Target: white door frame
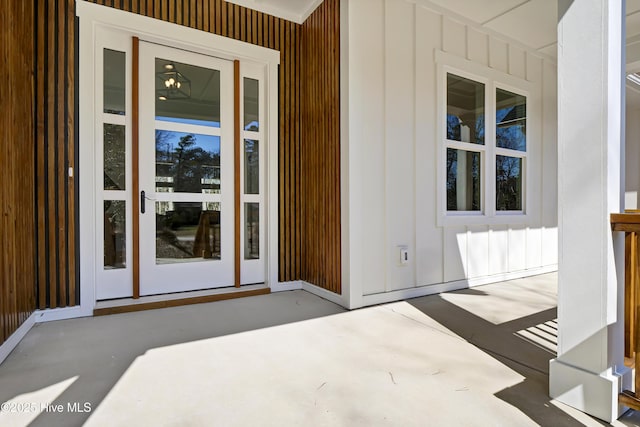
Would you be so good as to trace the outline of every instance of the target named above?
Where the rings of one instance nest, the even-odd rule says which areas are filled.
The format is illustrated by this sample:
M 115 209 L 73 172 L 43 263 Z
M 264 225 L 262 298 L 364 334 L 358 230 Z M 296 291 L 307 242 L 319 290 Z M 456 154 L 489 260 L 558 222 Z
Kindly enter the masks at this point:
M 98 28 L 121 32 L 130 37 L 136 36 L 143 40 L 230 60 L 240 60 L 242 64 L 250 64 L 252 69 L 259 66 L 264 74 L 266 104 L 265 119 L 266 172 L 265 214 L 266 230 L 266 285 L 272 288 L 278 286 L 278 78 L 279 52 L 274 50 L 135 14 L 78 0 L 76 6 L 76 14 L 80 18 L 79 45 L 79 85 L 77 94 L 79 102 L 79 159 L 77 179 L 79 190 L 80 282 L 81 301 L 80 308 L 81 315 L 92 315 L 96 302 L 96 277 L 98 268 L 102 268 L 102 260 L 98 259 L 96 247 L 103 243 L 97 239 L 96 220 L 97 197 L 96 192 L 97 181 L 102 179 L 93 172 L 97 154 L 94 145 L 96 138 L 96 117 L 95 112 L 96 98 L 95 83 L 97 56 L 102 54 L 96 43 L 96 32 Z

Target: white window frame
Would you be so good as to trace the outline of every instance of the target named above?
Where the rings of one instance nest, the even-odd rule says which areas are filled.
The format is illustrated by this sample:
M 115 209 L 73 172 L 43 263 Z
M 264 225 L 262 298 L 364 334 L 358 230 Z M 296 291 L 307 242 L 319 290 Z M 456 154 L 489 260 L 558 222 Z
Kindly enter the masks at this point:
M 437 177 L 437 192 L 438 226 L 474 225 L 487 224 L 520 224 L 529 222 L 532 218 L 531 192 L 532 169 L 529 164 L 532 150 L 531 127 L 531 112 L 530 103 L 534 85 L 530 82 L 441 51 L 435 51 L 437 69 L 437 98 L 436 143 L 438 148 Z M 447 74 L 451 74 L 483 84 L 485 91 L 485 132 L 484 145 L 480 144 L 450 140 L 446 139 L 447 102 Z M 480 153 L 481 181 L 479 211 L 447 211 L 446 172 L 446 153 L 448 148 L 456 149 Z M 501 89 L 526 97 L 527 103 L 526 130 L 526 152 L 496 147 L 496 89 Z M 522 211 L 497 211 L 496 206 L 496 155 L 522 158 Z

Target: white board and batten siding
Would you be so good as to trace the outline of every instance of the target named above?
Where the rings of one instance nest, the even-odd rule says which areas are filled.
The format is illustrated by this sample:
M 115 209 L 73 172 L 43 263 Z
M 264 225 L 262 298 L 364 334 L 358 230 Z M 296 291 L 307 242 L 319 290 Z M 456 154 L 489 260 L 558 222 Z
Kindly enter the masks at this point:
M 554 270 L 557 263 L 557 171 L 556 67 L 553 62 L 506 40 L 411 1 L 401 0 L 349 0 L 343 8 L 347 13 L 343 20 L 343 45 L 349 62 L 343 68 L 343 93 L 348 105 L 348 124 L 343 129 L 343 161 L 349 178 L 343 181 L 344 203 L 348 203 L 348 266 L 344 283 L 352 288 L 350 306 L 355 307 L 448 289 L 447 282 L 459 287 Z M 438 52 L 461 58 L 502 75 L 523 80 L 531 89 L 528 98 L 528 179 L 527 220 L 518 224 L 500 223 L 438 226 L 438 143 L 438 70 L 436 58 Z M 406 266 L 399 263 L 399 246 L 407 246 L 410 259 Z M 361 292 L 352 292 L 361 286 Z

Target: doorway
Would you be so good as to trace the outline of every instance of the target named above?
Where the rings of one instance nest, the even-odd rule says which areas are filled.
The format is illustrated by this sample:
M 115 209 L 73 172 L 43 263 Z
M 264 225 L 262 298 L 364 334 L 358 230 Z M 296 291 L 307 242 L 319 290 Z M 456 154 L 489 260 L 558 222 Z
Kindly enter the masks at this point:
M 102 63 L 96 76 L 98 90 L 96 135 L 100 135 L 96 168 L 104 178 L 98 184 L 97 230 L 102 229 L 102 268 L 98 266 L 96 300 L 155 295 L 266 283 L 266 191 L 265 181 L 266 161 L 264 112 L 265 108 L 264 71 L 252 65 L 156 43 L 104 34 L 111 46 L 103 48 Z

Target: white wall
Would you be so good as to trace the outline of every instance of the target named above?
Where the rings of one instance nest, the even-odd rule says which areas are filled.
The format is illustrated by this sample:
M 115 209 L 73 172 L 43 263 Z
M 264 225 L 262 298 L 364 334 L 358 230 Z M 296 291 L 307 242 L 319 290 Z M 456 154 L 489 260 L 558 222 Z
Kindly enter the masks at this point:
M 456 281 L 458 287 L 490 278 L 500 279 L 511 273 L 526 275 L 546 266 L 553 270 L 557 262 L 557 172 L 556 67 L 552 62 L 471 26 L 428 9 L 424 5 L 402 0 L 348 0 L 345 32 L 348 64 L 344 64 L 343 98 L 348 100 L 348 124 L 343 131 L 345 172 L 349 175 L 343 182 L 345 210 L 351 215 L 343 226 L 349 227 L 349 263 L 344 281 L 352 290 L 359 287 L 365 299 L 350 302 L 352 307 L 382 301 L 365 297 L 375 295 L 391 295 L 385 300 L 396 299 L 409 294 L 393 292 Z M 436 51 L 443 51 L 489 68 L 530 82 L 533 86 L 528 108 L 530 185 L 532 200 L 527 209 L 532 219 L 521 225 L 502 224 L 437 227 L 437 183 L 438 141 L 436 137 L 437 83 Z M 408 246 L 411 259 L 407 267 L 399 264 L 398 245 Z

